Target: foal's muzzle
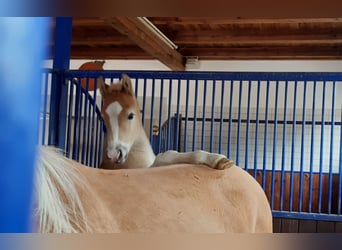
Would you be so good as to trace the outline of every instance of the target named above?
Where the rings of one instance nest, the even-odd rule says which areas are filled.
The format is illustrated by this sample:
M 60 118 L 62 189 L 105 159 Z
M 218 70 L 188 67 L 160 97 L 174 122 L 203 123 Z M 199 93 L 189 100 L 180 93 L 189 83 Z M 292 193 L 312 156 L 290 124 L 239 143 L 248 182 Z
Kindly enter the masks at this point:
M 119 146 L 113 149 L 110 149 L 110 147 L 107 151 L 107 158 L 114 162 L 118 164 L 121 164 L 125 162 L 127 158 L 128 154 L 128 150 L 124 147 L 121 147 Z

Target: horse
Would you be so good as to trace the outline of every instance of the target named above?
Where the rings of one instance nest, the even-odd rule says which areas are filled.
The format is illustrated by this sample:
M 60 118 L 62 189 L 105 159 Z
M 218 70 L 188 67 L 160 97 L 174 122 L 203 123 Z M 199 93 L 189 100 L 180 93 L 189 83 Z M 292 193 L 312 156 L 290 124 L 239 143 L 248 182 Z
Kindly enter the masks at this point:
M 128 75 L 123 74 L 120 82 L 110 85 L 105 84 L 102 77 L 97 78 L 97 86 L 100 90 L 102 96 L 103 104 L 101 114 L 105 124 L 107 132 L 104 138 L 101 168 L 106 169 L 119 169 L 142 168 L 154 167 L 180 163 L 197 164 L 204 164 L 216 169 L 224 169 L 234 164 L 232 160 L 228 159 L 222 154 L 209 153 L 202 150 L 198 150 L 191 152 L 182 153 L 172 150 L 161 153 L 156 156 L 153 151 L 152 147 L 141 122 L 141 117 L 139 104 L 134 94 L 131 80 Z
M 215 233 L 220 232 L 262 233 L 272 233 L 272 215 L 269 203 L 263 190 L 257 181 L 247 172 L 222 155 L 199 151 L 186 153 L 168 152 L 155 156 L 149 143 L 144 142 L 146 135 L 140 134 L 138 143 L 134 134 L 139 132 L 141 118 L 128 76 L 123 76 L 121 83 L 110 86 L 103 84 L 101 92 L 104 97 L 103 115 L 106 125 L 108 134 L 105 159 L 113 163 L 126 165 L 117 169 L 100 169 L 88 167 L 65 157 L 61 151 L 51 146 L 40 146 L 38 152 L 35 182 L 35 219 L 38 232 L 158 232 L 164 233 L 185 232 Z M 140 153 L 148 155 L 140 159 L 136 155 Z M 138 147 L 142 143 L 146 148 Z M 128 127 L 121 127 L 125 122 Z

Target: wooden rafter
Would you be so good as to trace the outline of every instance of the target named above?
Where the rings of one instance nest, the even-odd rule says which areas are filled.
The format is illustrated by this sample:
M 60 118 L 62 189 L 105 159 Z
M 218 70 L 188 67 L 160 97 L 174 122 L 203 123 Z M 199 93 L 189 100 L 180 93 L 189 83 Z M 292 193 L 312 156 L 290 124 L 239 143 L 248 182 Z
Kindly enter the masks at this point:
M 158 36 L 154 33 L 143 23 L 138 18 L 134 17 L 114 17 L 114 18 L 105 19 L 111 26 L 121 33 L 129 37 L 132 41 L 146 52 L 154 57 L 167 66 L 171 69 L 180 71 L 185 70 L 185 65 L 183 56 L 174 49 L 170 47 Z

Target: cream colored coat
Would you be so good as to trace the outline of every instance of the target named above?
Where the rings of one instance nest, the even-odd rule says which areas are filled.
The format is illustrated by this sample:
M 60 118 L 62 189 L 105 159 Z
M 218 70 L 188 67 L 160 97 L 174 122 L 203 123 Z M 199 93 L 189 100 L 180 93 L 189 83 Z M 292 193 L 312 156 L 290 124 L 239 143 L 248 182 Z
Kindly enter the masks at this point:
M 37 181 L 38 219 L 41 232 L 166 232 L 196 232 L 207 233 L 230 232 L 248 233 L 261 232 L 272 232 L 272 217 L 270 207 L 264 192 L 255 179 L 242 169 L 236 166 L 223 170 L 215 170 L 203 165 L 174 165 L 158 168 L 136 169 L 108 170 L 89 168 L 63 157 L 52 148 L 42 147 L 38 161 Z M 50 190 L 57 186 L 55 191 Z

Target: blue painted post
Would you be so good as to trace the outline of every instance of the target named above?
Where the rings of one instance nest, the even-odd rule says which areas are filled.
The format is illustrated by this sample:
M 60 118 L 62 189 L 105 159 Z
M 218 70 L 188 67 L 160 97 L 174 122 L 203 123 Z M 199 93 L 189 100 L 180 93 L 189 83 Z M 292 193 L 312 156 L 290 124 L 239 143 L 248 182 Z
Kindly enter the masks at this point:
M 53 68 L 59 72 L 53 75 L 51 90 L 50 124 L 49 133 L 49 144 L 52 144 L 64 149 L 65 145 L 66 122 L 67 106 L 67 91 L 68 89 L 64 82 L 62 71 L 69 69 L 70 59 L 70 53 L 72 30 L 72 17 L 56 17 L 55 34 L 55 42 L 53 54 Z
M 0 99 L 0 129 L 1 133 L 0 138 L 0 160 L 1 164 L 0 185 L 0 233 L 23 233 L 32 231 L 31 222 L 31 207 L 33 183 L 34 165 L 38 136 L 41 89 L 41 71 L 42 59 L 45 57 L 49 23 L 49 18 L 0 18 L 0 80 L 1 84 Z

